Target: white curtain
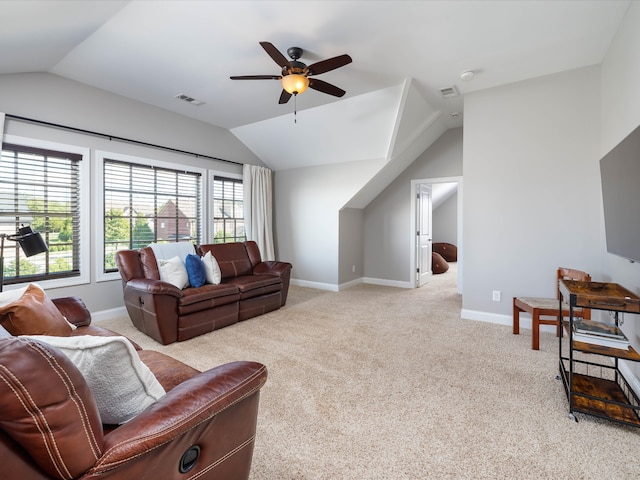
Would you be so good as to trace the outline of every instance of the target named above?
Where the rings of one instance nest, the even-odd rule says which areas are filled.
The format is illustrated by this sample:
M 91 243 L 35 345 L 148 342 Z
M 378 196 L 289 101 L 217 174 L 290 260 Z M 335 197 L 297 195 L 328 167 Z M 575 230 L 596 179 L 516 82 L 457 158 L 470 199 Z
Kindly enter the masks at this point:
M 0 150 L 2 147 L 3 141 L 5 117 L 5 113 L 4 112 L 0 112 Z
M 247 240 L 252 240 L 256 242 L 261 252 L 262 259 L 266 261 L 275 260 L 273 240 L 272 213 L 272 172 L 269 168 L 245 164 L 243 168 L 244 217 Z

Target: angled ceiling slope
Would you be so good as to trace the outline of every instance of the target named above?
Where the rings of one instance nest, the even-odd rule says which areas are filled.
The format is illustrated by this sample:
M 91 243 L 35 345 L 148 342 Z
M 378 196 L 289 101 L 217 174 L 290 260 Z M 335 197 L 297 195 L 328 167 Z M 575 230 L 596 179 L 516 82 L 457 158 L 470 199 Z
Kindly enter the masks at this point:
M 343 208 L 364 208 L 446 131 L 447 127 L 440 111 L 436 110 L 424 99 L 411 80 L 407 79 L 403 85 L 402 96 L 395 118 L 394 130 L 384 165 L 372 179 L 357 192 Z
M 293 107 L 288 114 L 259 122 L 231 129 L 232 133 L 247 146 L 273 170 L 281 170 L 354 161 L 386 158 L 391 142 L 402 93 L 402 84 L 389 88 L 353 97 L 326 105 L 297 112 L 294 117 Z M 301 96 L 298 103 L 305 101 Z

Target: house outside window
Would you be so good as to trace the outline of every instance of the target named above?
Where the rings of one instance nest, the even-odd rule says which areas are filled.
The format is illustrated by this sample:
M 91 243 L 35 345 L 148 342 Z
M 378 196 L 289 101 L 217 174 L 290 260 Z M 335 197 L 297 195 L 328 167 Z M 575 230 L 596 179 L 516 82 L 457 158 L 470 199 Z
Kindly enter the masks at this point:
M 243 204 L 243 184 L 242 179 L 214 175 L 213 180 L 213 225 L 214 243 L 240 242 L 246 240 L 244 221 Z
M 116 272 L 115 251 L 123 249 L 138 249 L 146 246 L 153 242 L 162 243 L 184 241 L 198 242 L 201 237 L 202 172 L 180 170 L 116 159 L 103 158 L 103 180 L 104 200 L 103 204 L 104 234 L 103 248 L 104 256 L 103 273 Z
M 13 141 L 24 141 L 24 143 L 3 143 L 0 161 L 0 233 L 14 235 L 19 227 L 30 225 L 34 231 L 40 232 L 50 251 L 27 258 L 17 243 L 5 240 L 4 251 L 4 285 L 43 281 L 46 286 L 70 285 L 85 281 L 81 268 L 81 241 L 87 241 L 85 228 L 81 228 L 81 195 L 83 179 L 87 174 L 87 164 L 82 159 L 89 153 L 78 147 L 69 147 L 70 151 L 63 150 L 68 146 L 14 137 Z

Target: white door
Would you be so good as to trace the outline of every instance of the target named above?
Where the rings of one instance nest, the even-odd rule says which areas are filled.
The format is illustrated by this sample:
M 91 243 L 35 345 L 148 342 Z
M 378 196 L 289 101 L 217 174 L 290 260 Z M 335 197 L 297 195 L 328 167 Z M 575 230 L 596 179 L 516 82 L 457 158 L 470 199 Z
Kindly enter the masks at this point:
M 426 184 L 418 184 L 416 198 L 417 203 L 416 210 L 417 215 L 416 222 L 417 229 L 416 234 L 416 243 L 417 287 L 421 286 L 428 282 L 432 274 L 432 207 L 431 186 Z

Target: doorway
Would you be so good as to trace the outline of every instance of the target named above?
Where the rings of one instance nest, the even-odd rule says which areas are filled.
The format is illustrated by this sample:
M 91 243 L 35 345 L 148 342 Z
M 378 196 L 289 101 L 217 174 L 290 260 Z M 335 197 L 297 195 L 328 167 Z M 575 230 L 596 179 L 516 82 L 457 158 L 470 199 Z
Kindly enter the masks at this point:
M 411 181 L 411 255 L 410 268 L 411 278 L 415 288 L 425 284 L 431 275 L 431 247 L 434 240 L 440 241 L 444 232 L 438 232 L 438 223 L 433 224 L 434 212 L 448 199 L 453 195 L 457 195 L 457 206 L 452 214 L 446 214 L 456 217 L 447 219 L 448 228 L 446 234 L 448 238 L 456 237 L 448 241 L 455 244 L 458 250 L 457 269 L 457 292 L 462 295 L 462 281 L 463 259 L 462 236 L 462 177 L 443 177 L 439 178 L 417 179 Z M 429 192 L 429 201 L 425 202 L 424 195 Z M 425 208 L 429 208 L 429 212 L 421 211 Z M 427 268 L 428 274 L 424 275 Z

